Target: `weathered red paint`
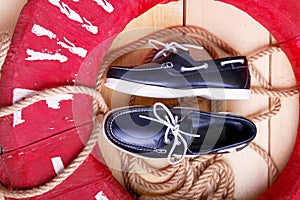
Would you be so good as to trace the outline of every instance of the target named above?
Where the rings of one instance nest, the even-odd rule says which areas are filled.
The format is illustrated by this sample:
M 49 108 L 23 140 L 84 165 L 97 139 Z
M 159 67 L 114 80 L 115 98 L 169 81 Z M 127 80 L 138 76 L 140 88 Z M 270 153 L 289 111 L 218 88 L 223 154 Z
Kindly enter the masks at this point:
M 114 7 L 114 11 L 110 14 L 92 0 L 81 0 L 77 2 L 70 0 L 57 1 L 63 3 L 99 28 L 97 34 L 93 34 L 82 27 L 78 21 L 70 20 L 57 6 L 53 6 L 48 0 L 29 0 L 21 12 L 12 41 L 3 69 L 0 84 L 0 103 L 1 107 L 13 104 L 13 92 L 15 88 L 20 88 L 37 91 L 65 85 L 82 85 L 94 87 L 101 62 L 113 39 L 125 26 L 130 21 L 155 5 L 165 1 L 153 0 L 109 1 Z M 0 165 L 0 180 L 6 187 L 14 189 L 25 189 L 39 186 L 56 176 L 52 163 L 51 158 L 60 156 L 65 167 L 70 164 L 82 149 L 91 133 L 91 119 L 92 115 L 91 98 L 85 95 L 74 95 L 72 100 L 60 101 L 60 109 L 52 109 L 48 107 L 45 101 L 38 102 L 22 110 L 22 118 L 27 121 L 13 127 L 13 115 L 7 116 L 0 119 L 0 142 L 2 150 Z M 101 191 L 109 199 L 133 199 L 130 195 L 113 177 L 102 159 L 99 148 L 95 147 L 93 152 L 77 171 L 65 181 L 53 190 L 45 194 L 31 199 L 95 199 L 95 195 Z M 59 53 L 68 57 L 68 61 L 64 63 L 57 61 L 33 61 L 25 60 L 28 56 L 27 49 L 42 52 Z M 84 58 L 76 55 L 58 45 L 58 41 L 66 42 L 65 38 L 76 46 L 86 49 L 89 54 Z M 56 33 L 56 39 L 51 39 L 46 36 L 38 36 L 32 33 L 34 23 Z
M 13 92 L 14 88 L 22 88 L 37 90 L 65 85 L 73 85 L 72 80 L 76 80 L 76 84 L 81 85 L 93 86 L 102 59 L 114 37 L 120 32 L 130 20 L 151 8 L 158 3 L 166 3 L 170 0 L 151 0 L 111 1 L 116 10 L 110 14 L 88 0 L 81 0 L 79 4 L 69 0 L 62 1 L 84 16 L 88 16 L 90 20 L 99 27 L 99 34 L 95 35 L 85 31 L 75 22 L 69 20 L 59 12 L 57 8 L 50 6 L 48 0 L 30 0 L 24 8 L 20 16 L 8 55 L 3 70 L 2 78 L 0 84 L 0 106 L 12 105 Z M 75 95 L 73 101 L 62 101 L 60 110 L 50 110 L 44 102 L 37 103 L 23 110 L 23 115 L 27 122 L 12 128 L 13 115 L 0 118 L 0 141 L 3 153 L 0 165 L 0 179 L 7 187 L 22 188 L 37 186 L 56 175 L 48 162 L 51 157 L 59 154 L 62 158 L 65 165 L 69 164 L 82 148 L 91 130 L 91 99 L 83 95 Z M 268 0 L 221 0 L 246 12 L 267 28 L 277 40 L 292 64 L 298 86 L 300 82 L 300 4 L 295 0 L 276 1 Z M 42 196 L 35 198 L 80 199 L 90 199 L 99 190 L 103 190 L 111 199 L 129 199 L 130 197 L 112 177 L 107 167 L 102 163 L 100 150 L 96 148 L 94 152 L 72 176 L 54 190 Z M 42 37 L 38 38 L 31 33 L 32 24 L 40 24 L 56 33 L 58 38 L 66 37 L 90 52 L 87 58 L 80 58 L 63 49 L 60 52 L 68 56 L 69 60 L 67 64 L 54 61 L 24 61 L 27 56 L 26 49 L 30 48 L 41 51 L 45 47 L 53 51 L 57 50 L 57 41 Z M 266 200 L 271 199 L 284 199 L 295 200 L 300 199 L 300 134 L 298 134 L 294 151 L 287 165 L 277 181 L 260 199 Z M 81 183 L 83 177 L 87 179 L 85 183 Z M 81 191 L 85 191 L 86 195 L 81 195 Z M 67 141 L 72 141 L 71 146 Z M 80 71 L 80 75 L 74 75 Z

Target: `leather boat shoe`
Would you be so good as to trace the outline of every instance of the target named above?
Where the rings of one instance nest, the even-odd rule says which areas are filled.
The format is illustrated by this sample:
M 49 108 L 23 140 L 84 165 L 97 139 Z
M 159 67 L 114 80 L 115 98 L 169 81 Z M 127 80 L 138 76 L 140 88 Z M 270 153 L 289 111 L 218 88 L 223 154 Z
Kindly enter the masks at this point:
M 104 138 L 120 150 L 136 156 L 154 158 L 166 158 L 170 164 L 175 164 L 179 162 L 186 156 L 196 156 L 211 153 L 226 153 L 240 150 L 247 146 L 249 142 L 253 140 L 256 135 L 256 128 L 255 124 L 243 117 L 226 113 L 212 113 L 204 112 L 194 109 L 181 107 L 167 108 L 163 103 L 156 103 L 153 107 L 145 106 L 137 106 L 122 108 L 111 111 L 105 116 L 103 130 Z
M 162 53 L 157 53 L 166 57 L 161 59 L 156 56 L 152 62 L 133 67 L 115 66 L 111 66 L 108 71 L 105 86 L 114 90 L 125 93 L 138 96 L 157 98 L 175 98 L 191 96 L 198 96 L 210 99 L 219 100 L 240 100 L 249 99 L 251 95 L 250 89 L 250 84 L 251 80 L 246 57 L 242 56 L 221 58 L 213 60 L 196 61 L 189 55 L 189 50 L 176 49 L 172 51 L 168 51 L 168 54 Z

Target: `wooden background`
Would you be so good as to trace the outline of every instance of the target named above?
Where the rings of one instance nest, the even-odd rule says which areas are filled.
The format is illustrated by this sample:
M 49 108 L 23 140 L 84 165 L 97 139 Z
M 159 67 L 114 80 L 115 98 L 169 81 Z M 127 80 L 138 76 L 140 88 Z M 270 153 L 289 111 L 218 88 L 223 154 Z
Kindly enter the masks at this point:
M 180 0 L 182 1 L 157 6 L 138 18 L 129 23 L 121 36 L 116 39 L 111 49 L 119 47 L 137 39 L 142 36 L 161 28 L 176 25 L 195 25 L 206 29 L 221 38 L 243 54 L 248 55 L 265 46 L 276 42 L 268 31 L 262 26 L 245 13 L 229 5 L 211 0 Z M 280 113 L 274 118 L 256 124 L 258 128 L 258 134 L 254 141 L 265 149 L 274 160 L 280 171 L 283 169 L 290 155 L 294 145 L 298 124 L 298 115 L 299 111 L 298 96 L 290 98 L 282 99 L 282 107 Z M 269 187 L 270 183 L 268 169 L 265 163 L 260 156 L 249 148 L 247 148 L 243 151 L 227 155 L 225 158 L 234 171 L 236 184 L 236 199 L 241 199 L 246 200 L 255 199 L 259 196 Z M 254 64 L 274 88 L 285 88 L 292 87 L 296 85 L 292 70 L 288 61 L 283 53 L 274 53 L 273 55 L 265 57 Z M 250 101 L 230 101 L 226 102 L 226 110 L 243 115 L 247 115 L 264 111 L 272 107 L 270 98 L 253 95 Z M 26 0 L 0 0 L 0 32 L 7 31 L 12 34 L 20 11 Z M 100 143 L 103 154 L 109 166 L 111 166 L 113 173 L 122 184 L 122 174 L 118 170 L 121 164 L 118 156 L 117 151 L 101 140 Z M 127 106 L 130 96 L 118 93 L 114 93 L 114 98 L 119 100 L 113 103 L 111 107 Z M 110 106 L 113 101 L 109 98 L 112 93 L 111 91 L 106 91 L 106 98 Z M 149 100 L 141 99 L 139 103 L 150 104 L 156 100 L 151 99 Z M 257 80 L 253 79 L 253 85 L 259 86 Z M 203 101 L 203 106 L 208 106 L 207 101 Z

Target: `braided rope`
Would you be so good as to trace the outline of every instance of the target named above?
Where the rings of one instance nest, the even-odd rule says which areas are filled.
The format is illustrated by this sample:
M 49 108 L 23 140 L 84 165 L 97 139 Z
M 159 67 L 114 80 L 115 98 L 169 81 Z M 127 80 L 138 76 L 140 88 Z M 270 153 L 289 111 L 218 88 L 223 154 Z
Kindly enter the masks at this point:
M 175 190 L 177 190 L 183 186 L 188 181 L 186 181 L 188 177 L 184 170 L 185 165 L 181 164 L 176 172 L 176 173 L 163 183 L 152 183 L 144 179 L 139 176 L 134 176 L 132 172 L 133 171 L 130 171 L 131 177 L 130 175 L 129 182 L 129 186 L 131 186 L 133 191 L 134 191 L 139 194 L 147 194 L 154 195 L 158 196 L 171 193 Z M 161 189 L 163 188 L 168 188 L 166 189 Z
M 164 169 L 160 169 L 154 168 L 150 166 L 149 165 L 149 164 L 142 159 L 138 159 L 136 162 L 136 164 L 140 166 L 144 171 L 146 173 L 151 173 L 153 176 L 158 177 L 166 177 L 167 179 L 165 180 L 164 181 L 169 180 L 168 178 L 167 177 L 171 178 L 179 169 L 180 165 L 173 165 L 169 167 Z M 162 181 L 160 181 L 160 182 L 164 182 Z M 125 155 L 126 157 L 126 154 Z
M 126 54 L 147 44 L 149 39 L 164 38 L 175 34 L 182 35 L 186 33 L 191 33 L 199 35 L 201 35 L 205 38 L 206 38 L 211 42 L 215 43 L 227 52 L 233 55 L 239 55 L 239 53 L 228 45 L 228 44 L 223 41 L 216 36 L 215 36 L 211 33 L 203 29 L 196 27 L 190 26 L 188 27 L 177 26 L 167 29 L 163 29 L 142 38 L 123 47 L 117 49 L 112 52 L 108 52 L 107 56 L 105 57 L 98 75 L 96 89 L 97 91 L 101 91 L 102 84 L 104 79 L 105 71 L 110 64 L 119 57 Z
M 262 72 L 259 72 L 257 68 L 255 68 L 254 64 L 250 62 L 249 63 L 249 68 L 250 72 L 254 78 L 255 77 L 256 77 L 258 81 L 263 88 L 270 89 L 272 88 L 268 81 L 265 79 L 261 73 Z
M 164 181 L 146 182 L 143 178 L 139 177 L 139 179 L 135 180 L 138 184 L 131 184 L 135 182 L 130 178 L 134 178 L 131 172 L 129 177 L 128 175 L 128 180 L 129 186 L 132 186 L 132 190 L 136 191 L 140 191 L 141 195 L 143 193 L 169 193 L 166 191 L 161 191 L 159 190 L 160 186 L 159 187 L 159 182 L 166 183 L 168 182 L 169 185 L 178 185 L 179 188 L 182 185 L 186 175 L 183 171 L 183 165 L 177 165 L 166 169 L 167 170 L 157 170 L 151 171 L 151 175 L 152 174 L 157 177 L 163 177 L 167 178 Z M 125 155 L 123 152 L 121 156 L 125 156 L 126 158 L 124 159 L 131 161 L 131 163 L 127 168 L 122 171 L 127 170 L 130 172 L 135 171 L 135 166 L 140 165 L 149 172 L 149 169 L 152 169 L 144 160 L 140 159 L 130 156 L 126 157 L 126 153 Z M 178 174 L 175 175 L 176 171 Z
M 280 110 L 281 106 L 281 102 L 279 98 L 275 98 L 274 100 L 274 104 L 271 110 L 269 111 L 268 111 L 251 116 L 249 116 L 247 117 L 255 123 L 265 120 L 267 120 L 277 115 Z
M 35 188 L 23 190 L 9 190 L 1 185 L 0 188 L 0 194 L 5 197 L 19 199 L 24 198 L 28 198 L 36 196 L 41 195 L 53 189 L 60 184 L 70 176 L 84 161 L 89 155 L 92 151 L 98 140 L 98 136 L 100 133 L 100 122 L 95 117 L 97 112 L 101 111 L 102 113 L 106 113 L 108 109 L 102 96 L 102 95 L 91 88 L 80 86 L 62 86 L 64 87 L 53 88 L 38 92 L 32 96 L 19 101 L 12 105 L 0 109 L 0 117 L 3 117 L 12 114 L 37 102 L 42 100 L 46 100 L 46 98 L 60 94 L 65 94 L 69 93 L 76 94 L 84 94 L 93 97 L 93 124 L 94 124 L 92 132 L 85 146 L 82 150 L 72 162 L 72 163 L 63 170 L 62 173 L 57 176 L 43 185 L 39 186 Z M 9 47 L 10 41 L 8 34 L 6 33 L 0 35 L 0 67 L 3 63 L 7 54 L 7 51 Z
M 174 26 L 176 27 L 172 27 L 169 29 L 175 33 L 188 34 L 192 34 L 199 37 L 200 36 L 201 36 L 209 41 L 213 44 L 214 44 L 227 53 L 232 55 L 234 56 L 241 55 L 241 53 L 234 49 L 227 43 L 221 39 L 210 32 L 202 28 L 194 26 L 184 26 L 186 27 L 180 26 Z
M 183 169 L 182 170 L 185 175 L 186 173 L 186 179 L 184 180 L 184 184 L 179 189 L 175 190 L 172 191 L 165 195 L 155 196 L 152 195 L 150 196 L 145 195 L 141 196 L 141 199 L 178 199 L 182 198 L 186 196 L 186 194 L 189 194 L 189 189 L 193 184 L 194 179 L 193 172 L 191 166 L 187 160 L 186 158 L 185 160 L 179 164 L 181 165 Z M 165 189 L 165 186 L 162 188 L 160 189 Z
M 0 117 L 3 117 L 12 114 L 37 102 L 42 100 L 46 100 L 49 96 L 50 97 L 60 94 L 66 94 L 70 93 L 77 94 L 85 94 L 90 96 L 94 98 L 101 107 L 101 110 L 108 111 L 108 108 L 107 108 L 104 100 L 101 94 L 90 88 L 82 86 L 61 86 L 63 87 L 54 88 L 41 91 L 34 95 L 30 97 L 28 97 L 15 103 L 11 106 L 3 107 L 5 108 L 0 108 Z
M 11 41 L 10 38 L 9 33 L 0 33 L 0 74 L 2 70 L 2 66 L 5 60 Z
M 255 151 L 258 152 L 258 153 L 264 160 L 267 164 L 269 168 L 269 170 L 272 176 L 271 179 L 272 177 L 272 182 L 273 182 L 277 179 L 279 175 L 277 167 L 274 164 L 274 163 L 273 159 L 269 156 L 265 150 L 258 145 L 252 142 L 252 143 L 249 144 L 249 147 Z
M 273 54 L 275 52 L 280 52 L 281 50 L 282 49 L 278 46 L 268 46 L 266 47 L 265 47 L 261 49 L 257 52 L 247 57 L 248 61 L 250 62 L 254 62 L 259 59 L 265 57 L 265 56 Z
M 258 88 L 255 87 L 251 88 L 252 93 L 261 95 L 271 97 L 282 98 L 286 98 L 294 96 L 298 94 L 299 93 L 297 88 L 286 89 L 280 90 L 270 90 L 263 88 Z
M 150 196 L 144 195 L 139 198 L 144 199 L 168 199 L 181 198 L 185 196 L 192 198 L 196 197 L 212 199 L 233 199 L 234 193 L 234 180 L 233 173 L 229 166 L 223 161 L 221 156 L 209 156 L 196 157 L 190 160 L 185 159 L 176 170 L 182 173 L 179 179 L 184 181 L 179 189 L 171 185 L 167 187 L 172 189 L 162 196 Z M 34 103 L 53 95 L 69 93 L 84 94 L 90 95 L 94 98 L 93 105 L 93 112 L 95 117 L 96 112 L 100 109 L 102 113 L 106 113 L 108 109 L 102 97 L 98 92 L 100 92 L 104 79 L 104 74 L 107 67 L 118 57 L 146 44 L 150 38 L 161 38 L 175 33 L 180 35 L 189 33 L 191 34 L 200 35 L 226 52 L 232 55 L 239 55 L 239 53 L 223 41 L 205 30 L 197 27 L 174 27 L 159 31 L 155 33 L 129 45 L 125 49 L 120 49 L 115 53 L 108 57 L 103 63 L 97 79 L 97 92 L 93 89 L 80 86 L 66 86 L 47 90 L 39 92 L 33 96 L 20 101 L 13 105 L 0 109 L 0 117 L 8 115 L 13 113 Z M 4 187 L 0 187 L 0 191 L 4 196 L 12 198 L 27 198 L 43 194 L 53 189 L 73 173 L 83 162 L 89 155 L 97 141 L 100 128 L 96 118 L 93 116 L 94 127 L 91 135 L 82 151 L 62 173 L 50 181 L 43 185 L 36 188 L 25 190 L 8 190 Z M 270 47 L 250 56 L 249 65 L 252 69 L 253 76 L 257 78 L 265 89 L 253 88 L 252 92 L 258 94 L 274 97 L 275 104 L 273 109 L 269 112 L 263 113 L 251 118 L 255 121 L 259 121 L 267 119 L 275 115 L 279 111 L 281 104 L 279 98 L 292 96 L 299 93 L 296 89 L 279 90 L 281 91 L 272 90 L 268 83 L 263 77 L 255 68 L 253 64 L 254 61 L 279 49 L 280 48 Z M 134 193 L 142 190 L 144 194 L 149 194 L 149 189 L 165 191 L 165 186 L 156 187 L 154 183 L 148 183 L 140 177 L 140 185 L 143 188 L 139 188 L 134 184 L 137 179 L 138 175 L 129 172 L 134 169 L 135 161 L 140 158 L 131 158 L 124 154 L 121 154 L 121 158 L 124 164 L 123 169 L 124 180 L 127 185 L 130 192 Z M 278 171 L 273 161 L 264 150 L 254 143 L 250 143 L 250 147 L 261 155 L 268 165 L 274 181 L 278 175 Z M 151 173 L 162 176 L 167 174 L 171 177 L 165 182 L 173 182 L 169 180 L 179 175 L 176 173 L 172 174 L 168 168 L 162 171 L 158 169 L 150 169 Z M 5 42 L 1 45 L 2 52 L 7 50 L 9 43 Z M 139 163 L 145 168 L 151 168 L 141 161 Z M 208 184 L 214 192 L 210 194 Z M 175 184 L 180 185 L 177 180 Z M 5 52 L 1 57 L 5 57 Z M 148 184 L 148 187 L 144 186 Z
M 53 189 L 60 184 L 70 176 L 84 161 L 89 155 L 92 151 L 98 140 L 98 136 L 100 133 L 100 122 L 96 118 L 96 114 L 98 111 L 98 105 L 100 106 L 100 110 L 105 114 L 108 110 L 108 109 L 101 95 L 93 89 L 81 86 L 64 86 L 62 87 L 54 88 L 38 92 L 38 93 L 32 96 L 18 102 L 11 106 L 5 107 L 0 109 L 0 117 L 4 117 L 35 103 L 39 101 L 44 100 L 48 97 L 54 96 L 60 94 L 72 93 L 77 94 L 85 94 L 90 96 L 94 98 L 93 105 L 93 124 L 94 124 L 92 132 L 85 146 L 75 159 L 73 160 L 71 164 L 62 171 L 62 173 L 43 185 L 39 186 L 35 188 L 24 190 L 9 190 L 2 186 L 0 186 L 0 193 L 6 197 L 19 199 L 22 198 L 28 198 L 40 195 L 45 193 Z
M 259 82 L 263 88 L 270 90 L 272 87 L 269 83 L 263 76 L 256 67 L 255 68 L 254 62 L 259 59 L 272 54 L 277 51 L 278 52 L 282 50 L 277 46 L 268 46 L 263 48 L 257 52 L 247 57 L 249 64 L 250 73 L 255 77 L 256 77 Z
M 210 56 L 211 58 L 215 59 L 219 57 L 218 53 L 216 52 L 215 48 L 213 48 L 211 44 L 204 39 L 191 35 L 187 35 L 184 37 L 176 37 L 171 39 L 167 38 L 169 39 L 163 42 L 170 42 L 185 43 L 197 45 L 202 46 L 207 52 Z M 153 49 L 152 49 L 143 62 L 146 63 L 150 62 L 157 52 L 157 50 Z
M 138 165 L 142 165 L 143 169 L 152 175 L 160 177 L 164 176 L 171 178 L 169 169 L 174 170 L 175 176 L 183 177 L 182 173 L 178 175 L 178 168 L 174 169 L 174 167 L 170 166 L 164 169 L 158 169 L 146 164 L 139 158 L 130 158 L 127 154 L 121 153 L 121 159 L 123 164 L 127 171 L 123 173 L 125 183 L 132 194 L 140 199 L 175 199 L 179 198 L 184 199 L 234 199 L 234 178 L 233 173 L 229 166 L 222 159 L 221 155 L 214 155 L 200 156 L 189 160 L 185 159 L 183 163 L 185 165 L 186 181 L 180 188 L 170 184 L 170 179 L 166 179 L 164 184 L 161 183 L 146 190 L 149 184 L 153 184 L 142 179 L 138 173 L 134 173 L 132 164 L 128 164 L 134 162 Z M 147 44 L 149 39 L 158 39 L 167 42 L 171 40 L 180 43 L 184 42 L 204 46 L 205 50 L 214 58 L 219 57 L 213 45 L 231 55 L 240 55 L 240 53 L 231 47 L 225 42 L 211 33 L 201 28 L 190 26 L 184 27 L 178 26 L 167 29 L 160 30 L 141 39 L 107 54 L 107 58 L 102 65 L 99 77 L 103 77 L 106 69 L 114 60 L 120 56 L 128 53 Z M 255 61 L 280 50 L 278 46 L 265 47 L 254 53 L 248 57 L 249 67 L 252 76 L 256 78 L 262 86 L 262 88 L 251 88 L 252 94 L 263 95 L 272 98 L 273 104 L 271 109 L 265 112 L 250 116 L 249 117 L 252 121 L 257 122 L 270 119 L 278 113 L 281 107 L 281 103 L 280 98 L 290 97 L 298 94 L 297 88 L 281 89 L 279 90 L 273 89 L 269 83 L 258 70 L 254 64 Z M 275 181 L 279 173 L 275 163 L 265 150 L 254 143 L 250 143 L 249 147 L 263 157 L 267 165 L 272 176 L 272 181 Z M 143 62 L 149 62 L 158 51 L 152 49 Z M 222 107 L 223 102 L 215 101 L 212 105 L 216 111 Z M 195 103 L 194 99 L 186 101 L 183 101 L 181 105 L 185 104 L 189 105 Z M 103 79 L 99 78 L 98 86 L 100 89 Z M 135 97 L 133 95 L 130 100 L 133 106 Z M 160 191 L 159 194 L 153 191 L 153 187 Z M 170 194 L 163 194 L 162 190 Z M 144 187 L 142 192 L 139 188 Z M 209 189 L 214 191 L 209 193 Z M 165 41 L 162 38 L 167 38 Z M 169 192 L 172 188 L 172 193 Z

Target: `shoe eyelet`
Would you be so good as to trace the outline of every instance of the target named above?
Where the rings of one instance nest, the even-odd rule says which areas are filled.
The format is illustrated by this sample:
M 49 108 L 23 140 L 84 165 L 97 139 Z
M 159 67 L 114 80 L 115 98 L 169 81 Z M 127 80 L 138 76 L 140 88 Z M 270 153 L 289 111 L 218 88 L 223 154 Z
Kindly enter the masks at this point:
M 166 154 L 167 152 L 167 150 L 165 149 L 155 149 L 154 152 L 161 154 Z

